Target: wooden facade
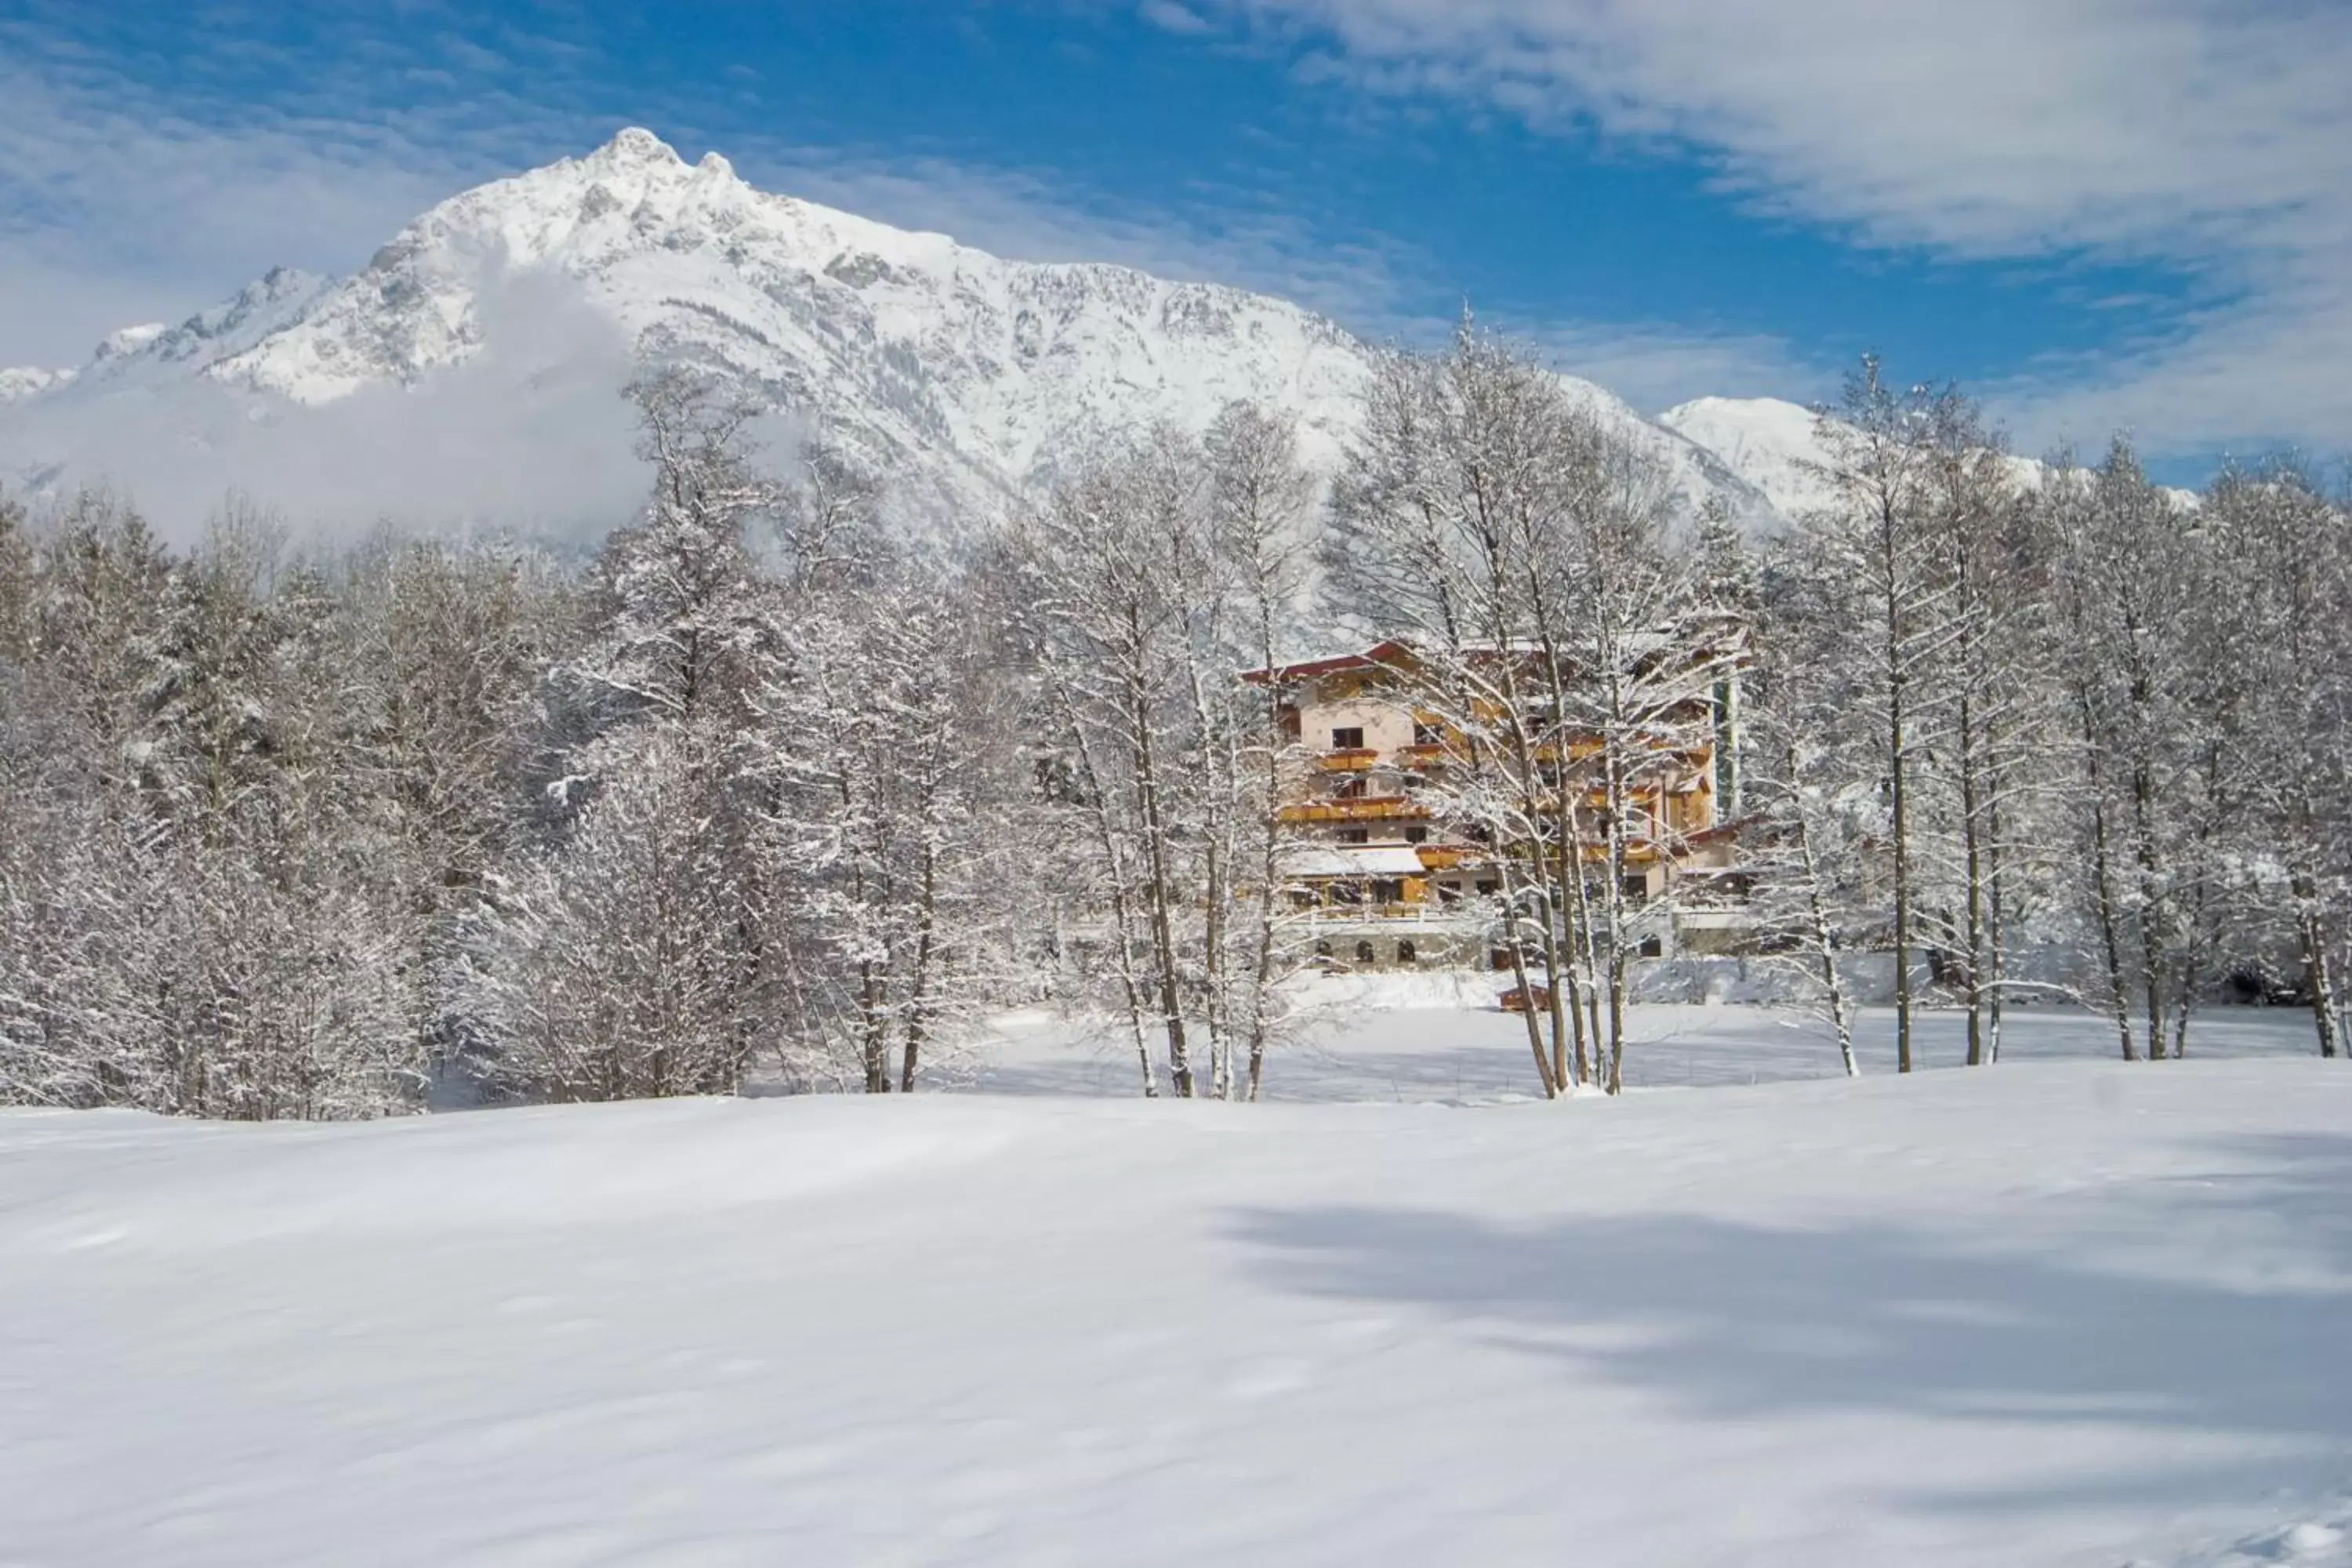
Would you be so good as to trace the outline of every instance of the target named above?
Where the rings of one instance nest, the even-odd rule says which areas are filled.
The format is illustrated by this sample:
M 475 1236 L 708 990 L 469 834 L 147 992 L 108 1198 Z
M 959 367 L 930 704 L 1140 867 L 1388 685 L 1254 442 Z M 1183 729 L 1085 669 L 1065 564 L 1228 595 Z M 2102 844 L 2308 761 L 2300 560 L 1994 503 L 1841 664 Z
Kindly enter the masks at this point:
M 1423 684 L 1420 662 L 1408 644 L 1388 640 L 1354 654 L 1248 672 L 1244 679 L 1278 692 L 1283 728 L 1297 748 L 1278 816 L 1291 841 L 1286 880 L 1301 909 L 1412 916 L 1470 902 L 1500 889 L 1497 852 L 1450 807 L 1477 752 L 1467 736 L 1415 700 Z M 1725 750 L 1736 746 L 1736 691 L 1728 680 L 1690 711 L 1675 715 L 1643 770 L 1644 782 L 1633 792 L 1627 879 L 1641 878 L 1637 899 L 1660 895 L 1677 873 L 1717 868 L 1727 860 Z M 1603 749 L 1597 736 L 1555 736 L 1534 749 L 1534 759 L 1556 789 L 1578 789 L 1587 816 L 1596 820 L 1607 798 L 1589 779 L 1587 764 Z M 1556 796 L 1524 799 L 1528 817 L 1557 816 L 1561 802 Z M 1606 843 L 1587 840 L 1579 850 L 1586 864 L 1607 861 Z M 1482 711 L 1473 721 L 1505 717 Z

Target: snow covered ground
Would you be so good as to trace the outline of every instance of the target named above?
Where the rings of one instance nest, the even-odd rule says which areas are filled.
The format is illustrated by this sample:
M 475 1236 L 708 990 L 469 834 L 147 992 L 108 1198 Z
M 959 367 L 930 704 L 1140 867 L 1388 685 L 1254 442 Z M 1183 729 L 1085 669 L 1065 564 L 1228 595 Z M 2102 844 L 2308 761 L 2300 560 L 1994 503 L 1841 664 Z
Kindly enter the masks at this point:
M 1434 972 L 1322 976 L 1304 983 L 1301 1039 L 1268 1065 L 1265 1094 L 1285 1100 L 1476 1103 L 1540 1095 L 1521 1020 L 1494 1005 L 1507 981 L 1484 973 Z M 1801 1012 L 1750 1005 L 1633 1006 L 1625 1076 L 1636 1089 L 1740 1085 L 1836 1076 L 1843 1070 L 1827 1024 Z M 1131 1044 L 1118 1030 L 1079 1027 L 1039 1009 L 998 1019 L 995 1038 L 955 1077 L 974 1088 L 999 1093 L 1139 1094 L 1141 1076 Z M 2311 1054 L 2316 1047 L 2309 1014 L 2297 1009 L 2219 1006 L 2200 1013 L 2191 1028 L 2190 1055 L 2227 1059 Z M 2104 1060 L 2116 1054 L 2113 1026 L 2082 1008 L 2011 1009 L 2001 1043 L 2004 1061 Z M 1967 1057 L 1964 1016 L 1952 1010 L 1921 1012 L 1915 1026 L 1915 1064 L 1923 1068 L 1959 1066 Z M 1870 1008 L 1856 1026 L 1857 1050 L 1866 1074 L 1895 1071 L 1893 1009 Z
M 487 1112 L 355 1126 L 220 1127 L 110 1113 L 0 1115 L 0 1564 L 2347 1564 L 2352 1553 L 2352 1074 L 2252 1014 L 2216 1015 L 2210 1059 L 2135 1067 L 2074 1059 L 2068 1030 L 2021 1031 L 2002 1068 L 1534 1104 L 1144 1104 L 1115 1075 L 1099 1099 L 981 1094 L 691 1102 Z M 1350 1021 L 1279 1066 L 1278 1092 L 1466 1101 L 1524 1091 L 1531 1079 L 1494 1016 L 1423 1007 L 1367 1012 L 1361 983 Z M 1697 1008 L 1656 1016 L 1637 1082 L 1696 1081 L 1816 1069 L 1768 1014 Z M 1092 1058 L 1033 1022 L 983 1079 L 1003 1088 L 1080 1087 Z

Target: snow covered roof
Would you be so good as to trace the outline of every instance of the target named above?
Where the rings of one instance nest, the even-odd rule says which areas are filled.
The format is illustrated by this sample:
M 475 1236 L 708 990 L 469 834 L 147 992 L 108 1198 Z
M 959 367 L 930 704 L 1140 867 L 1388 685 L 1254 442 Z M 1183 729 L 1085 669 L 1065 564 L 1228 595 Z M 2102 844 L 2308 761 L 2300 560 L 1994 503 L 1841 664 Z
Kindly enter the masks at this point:
M 1286 875 L 1302 877 L 1393 877 L 1423 874 L 1423 867 L 1417 850 L 1404 846 L 1359 847 L 1302 846 L 1286 851 L 1281 865 Z
M 1240 679 L 1247 683 L 1286 685 L 1334 674 L 1386 668 L 1403 669 L 1419 663 L 1422 657 L 1411 640 L 1398 637 L 1384 639 L 1359 651 L 1241 672 Z M 1663 650 L 1688 646 L 1694 658 L 1742 650 L 1747 634 L 1728 616 L 1715 616 L 1711 635 L 1696 626 L 1658 626 L 1624 638 L 1624 653 L 1636 660 Z M 1473 639 L 1458 644 L 1458 652 L 1474 662 L 1493 658 L 1499 654 L 1533 657 L 1540 653 L 1540 645 L 1529 638 L 1502 640 Z M 1579 656 L 1575 648 L 1562 649 L 1570 663 Z
M 1244 671 L 1241 679 L 1255 684 L 1276 683 L 1284 684 L 1344 671 L 1399 666 L 1413 658 L 1412 647 L 1406 641 L 1392 638 L 1381 641 L 1363 650 L 1291 664 Z

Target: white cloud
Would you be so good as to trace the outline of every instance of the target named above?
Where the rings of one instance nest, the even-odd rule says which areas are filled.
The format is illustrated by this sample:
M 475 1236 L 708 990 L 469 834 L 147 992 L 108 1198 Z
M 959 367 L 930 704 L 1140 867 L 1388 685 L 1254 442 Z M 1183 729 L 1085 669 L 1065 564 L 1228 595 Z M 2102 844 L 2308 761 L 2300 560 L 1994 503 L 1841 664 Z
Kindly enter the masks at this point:
M 205 514 L 234 490 L 278 509 L 302 530 L 346 535 L 383 519 L 425 530 L 486 524 L 566 539 L 594 538 L 627 519 L 646 492 L 648 476 L 635 454 L 633 412 L 614 391 L 630 378 L 630 348 L 616 322 L 544 279 L 526 272 L 476 296 L 486 347 L 476 357 L 437 374 L 428 396 L 394 385 L 373 386 L 324 406 L 302 407 L 195 374 L 114 391 L 87 381 L 56 400 L 29 405 L 0 433 L 0 468 L 55 464 L 71 483 L 100 482 L 134 500 L 167 538 L 189 539 Z
M 284 79 L 307 84 L 291 105 L 161 93 L 46 33 L 0 23 L 0 364 L 78 364 L 102 333 L 132 320 L 177 319 L 226 296 L 275 264 L 347 273 L 424 208 L 469 184 L 596 145 L 621 121 L 551 106 L 604 96 L 591 84 L 566 87 L 577 60 L 535 61 L 531 101 L 509 91 L 513 62 L 461 38 L 345 37 L 335 47 L 279 58 L 266 45 L 241 45 Z M 1002 168 L 851 147 L 816 147 L 703 126 L 700 104 L 645 117 L 690 156 L 715 143 L 754 183 L 905 226 L 931 228 L 1016 259 L 1111 261 L 1187 279 L 1223 281 L 1281 294 L 1376 332 L 1399 318 L 1416 262 L 1405 247 L 1375 239 L 1332 247 L 1241 192 L 1193 191 L 1183 212 L 1118 200 L 1050 168 Z M 370 77 L 387 72 L 436 89 L 394 110 Z M 560 40 L 512 38 L 514 57 L 566 48 Z
M 133 321 L 184 319 L 279 263 L 332 275 L 354 270 L 406 220 L 465 185 L 595 145 L 620 121 L 570 107 L 609 97 L 586 73 L 597 61 L 572 39 L 503 35 L 492 48 L 431 24 L 440 0 L 412 0 L 404 25 L 331 20 L 296 53 L 214 26 L 213 55 L 184 58 L 166 87 L 142 80 L 59 28 L 0 19 L 0 364 L 79 364 L 101 333 Z M 1233 283 L 1297 300 L 1370 337 L 1430 342 L 1450 323 L 1424 303 L 1448 298 L 1431 260 L 1408 241 L 1374 236 L 1339 245 L 1246 189 L 1192 185 L 1175 207 L 1115 196 L 1052 169 L 993 167 L 872 149 L 810 146 L 701 124 L 709 106 L 681 100 L 668 115 L 638 100 L 645 117 L 692 156 L 716 142 L 754 182 L 905 226 L 932 228 L 1013 258 L 1116 261 L 1170 277 Z M 404 516 L 478 514 L 518 485 L 546 483 L 551 513 L 604 504 L 620 475 L 557 475 L 554 467 L 470 448 L 463 427 L 420 428 L 416 413 L 390 393 L 360 402 L 313 454 L 247 441 L 267 472 L 229 474 L 205 448 L 158 441 L 117 479 L 159 510 L 199 511 L 232 483 L 269 489 L 289 507 L 321 517 L 336 511 L 337 483 Z M 1654 326 L 1510 322 L 1575 370 L 1651 408 L 1704 391 L 1750 389 L 1801 395 L 1812 379 L 1779 342 Z M 222 87 L 229 57 L 286 87 L 260 97 Z M 1170 2 L 1156 12 L 1161 26 L 1190 32 L 1212 7 Z M 424 441 L 436 457 L 413 471 L 383 457 L 404 440 Z M 470 371 L 486 398 L 517 393 L 499 364 Z M 247 419 L 250 412 L 223 392 L 217 417 Z M 557 407 L 543 385 L 529 395 Z
M 1766 210 L 1848 227 L 1865 244 L 1922 246 L 1966 258 L 2079 253 L 2168 263 L 2191 274 L 2200 307 L 2177 342 L 1997 389 L 2028 439 L 2090 420 L 2133 424 L 2151 445 L 2185 447 L 2255 435 L 2341 445 L 2352 432 L 2352 280 L 2340 265 L 2352 243 L 2352 9 L 2330 0 L 1223 0 L 1222 10 L 1307 42 L 1307 69 L 1378 92 L 1434 93 L 1500 107 L 1539 126 L 1696 151 L 1714 163 L 1725 189 Z
M 1212 24 L 1180 0 L 1144 0 L 1143 10 L 1146 18 L 1154 25 L 1171 32 L 1198 35 L 1212 31 Z
M 199 120 L 115 77 L 57 71 L 0 47 L 0 363 L 79 363 L 100 334 L 132 320 L 177 319 L 228 295 L 275 264 L 347 271 L 424 206 L 464 184 L 482 162 L 478 147 L 415 141 L 378 126 L 279 113 Z

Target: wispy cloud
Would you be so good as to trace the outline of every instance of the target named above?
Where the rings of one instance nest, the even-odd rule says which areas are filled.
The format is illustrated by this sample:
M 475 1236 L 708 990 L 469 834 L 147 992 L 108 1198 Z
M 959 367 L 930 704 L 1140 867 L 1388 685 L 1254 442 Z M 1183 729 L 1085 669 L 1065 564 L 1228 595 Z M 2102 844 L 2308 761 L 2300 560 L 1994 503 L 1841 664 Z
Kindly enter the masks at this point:
M 1213 24 L 1180 0 L 1143 0 L 1143 12 L 1147 20 L 1166 30 L 1181 34 L 1201 35 L 1213 31 Z
M 0 21 L 0 362 L 70 363 L 83 357 L 99 333 L 135 319 L 177 317 L 224 296 L 275 264 L 348 270 L 422 207 L 500 166 L 499 140 L 544 142 L 566 132 L 542 113 L 506 131 L 495 107 L 369 112 L 360 79 L 386 61 L 357 38 L 324 61 L 286 59 L 273 46 L 234 37 L 182 62 L 174 91 L 159 90 L 70 32 Z M 255 70 L 302 85 L 279 99 L 246 98 L 220 90 L 224 76 Z M 404 54 L 403 71 L 447 56 Z
M 14 20 L 0 18 L 0 363 L 79 363 L 102 332 L 137 320 L 179 320 L 281 262 L 329 274 L 352 271 L 410 217 L 468 184 L 590 147 L 617 129 L 611 63 L 586 34 L 473 23 L 439 0 L 408 0 L 396 25 L 324 5 L 306 6 L 299 43 L 274 42 L 226 11 L 203 22 L 204 47 L 176 55 L 168 73 L 135 69 L 145 44 L 78 31 L 76 12 L 36 3 Z M 1338 242 L 1249 187 L 1199 185 L 1143 199 L 1105 191 L 1069 169 L 996 165 L 874 146 L 813 145 L 747 131 L 709 102 L 631 90 L 627 119 L 647 121 L 691 155 L 715 144 L 753 183 L 1025 260 L 1108 260 L 1169 277 L 1235 284 L 1296 300 L 1375 340 L 1425 343 L 1443 337 L 1453 297 L 1431 258 L 1408 237 L 1368 234 Z M 205 443 L 147 442 L 155 461 L 117 457 L 112 476 L 165 510 L 196 511 L 240 479 L 321 518 L 336 514 L 339 490 L 415 515 L 475 516 L 524 501 L 499 490 L 501 466 L 468 446 L 465 421 L 434 423 L 394 399 L 361 400 L 300 442 L 248 437 L 232 475 Z M 1497 323 L 1534 342 L 1558 364 L 1652 410 L 1708 391 L 1806 396 L 1825 389 L 1822 374 L 1781 340 L 1665 322 L 1624 324 L 1528 319 Z M 511 353 L 437 401 L 449 409 L 488 408 L 514 395 L 604 431 L 627 468 L 618 405 L 604 409 L 575 386 L 552 398 L 539 382 L 508 386 Z M 582 514 L 635 486 L 634 470 L 593 473 L 530 504 Z M 370 460 L 404 431 L 446 456 L 433 479 Z M 1155 5 L 1158 25 L 1186 35 L 1232 20 L 1210 0 Z M 247 418 L 223 394 L 220 419 Z
M 40 454 L 77 481 L 100 482 L 133 500 L 166 537 L 184 540 L 232 490 L 277 509 L 308 533 L 347 536 L 381 520 L 427 529 L 484 525 L 569 540 L 593 539 L 626 520 L 646 492 L 647 475 L 636 457 L 633 413 L 615 392 L 630 376 L 630 345 L 614 321 L 567 292 L 527 273 L 477 294 L 477 316 L 494 349 L 440 373 L 432 397 L 415 397 L 400 385 L 376 385 L 332 404 L 291 413 L 273 398 L 199 375 L 176 385 L 168 400 L 123 395 L 95 403 L 70 398 L 28 405 L 6 432 L 11 448 Z
M 2352 276 L 2340 264 L 2352 244 L 2352 9 L 2328 0 L 1822 0 L 1798 6 L 1755 0 L 1216 0 L 1208 14 L 1284 42 L 1308 70 L 1376 94 L 1434 95 L 1506 110 L 1540 128 L 1706 158 L 1725 193 L 1762 211 L 1840 226 L 1863 245 L 1920 247 L 1965 258 L 2082 254 L 2166 262 L 2191 279 L 2194 311 L 2174 341 L 1994 388 L 2022 440 L 2096 437 L 2122 423 L 2156 447 L 2186 447 L 2269 437 L 2341 445 L 2352 426 Z
M 423 208 L 468 184 L 594 145 L 624 121 L 609 111 L 617 68 L 582 25 L 484 26 L 441 0 L 406 0 L 396 18 L 304 3 L 297 41 L 274 41 L 249 13 L 219 0 L 173 40 L 168 73 L 133 68 L 165 46 L 137 36 L 93 36 L 85 11 L 34 0 L 16 19 L 0 18 L 0 98 L 16 110 L 0 121 L 0 363 L 78 363 L 102 332 L 137 320 L 178 318 L 228 294 L 274 264 L 344 273 Z M 1296 300 L 1373 339 L 1431 342 L 1445 330 L 1450 292 L 1412 237 L 1364 234 L 1337 241 L 1241 184 L 1134 195 L 1106 191 L 1066 168 L 992 165 L 876 146 L 811 145 L 759 132 L 707 101 L 630 88 L 628 118 L 646 121 L 692 153 L 715 144 L 754 183 L 1022 259 L 1113 261 L 1173 278 L 1230 283 Z M 1528 321 L 1510 324 L 1556 349 L 1564 366 L 1618 387 L 1644 407 L 1727 384 L 1792 392 L 1806 374 L 1780 344 L 1674 327 Z M 1160 0 L 1149 14 L 1160 27 L 1189 36 L 1213 26 L 1212 0 Z
M 593 79 L 591 54 L 575 41 L 503 31 L 493 45 L 423 25 L 389 35 L 352 25 L 295 50 L 226 29 L 163 87 L 140 78 L 64 26 L 0 22 L 0 363 L 77 363 L 102 332 L 132 321 L 184 316 L 279 263 L 328 273 L 351 271 L 412 216 L 465 186 L 597 144 L 624 121 L 590 106 L 614 97 Z M 1285 295 L 1376 334 L 1402 319 L 1422 263 L 1406 244 L 1372 237 L 1334 246 L 1243 191 L 1188 191 L 1180 205 L 1121 200 L 1054 167 L 1003 167 L 879 148 L 805 145 L 711 121 L 709 105 L 688 99 L 648 104 L 635 92 L 631 113 L 692 152 L 717 145 L 755 183 L 903 226 L 933 229 L 1016 259 L 1112 261 L 1181 279 L 1225 282 Z M 263 96 L 236 90 L 242 72 L 298 85 Z

